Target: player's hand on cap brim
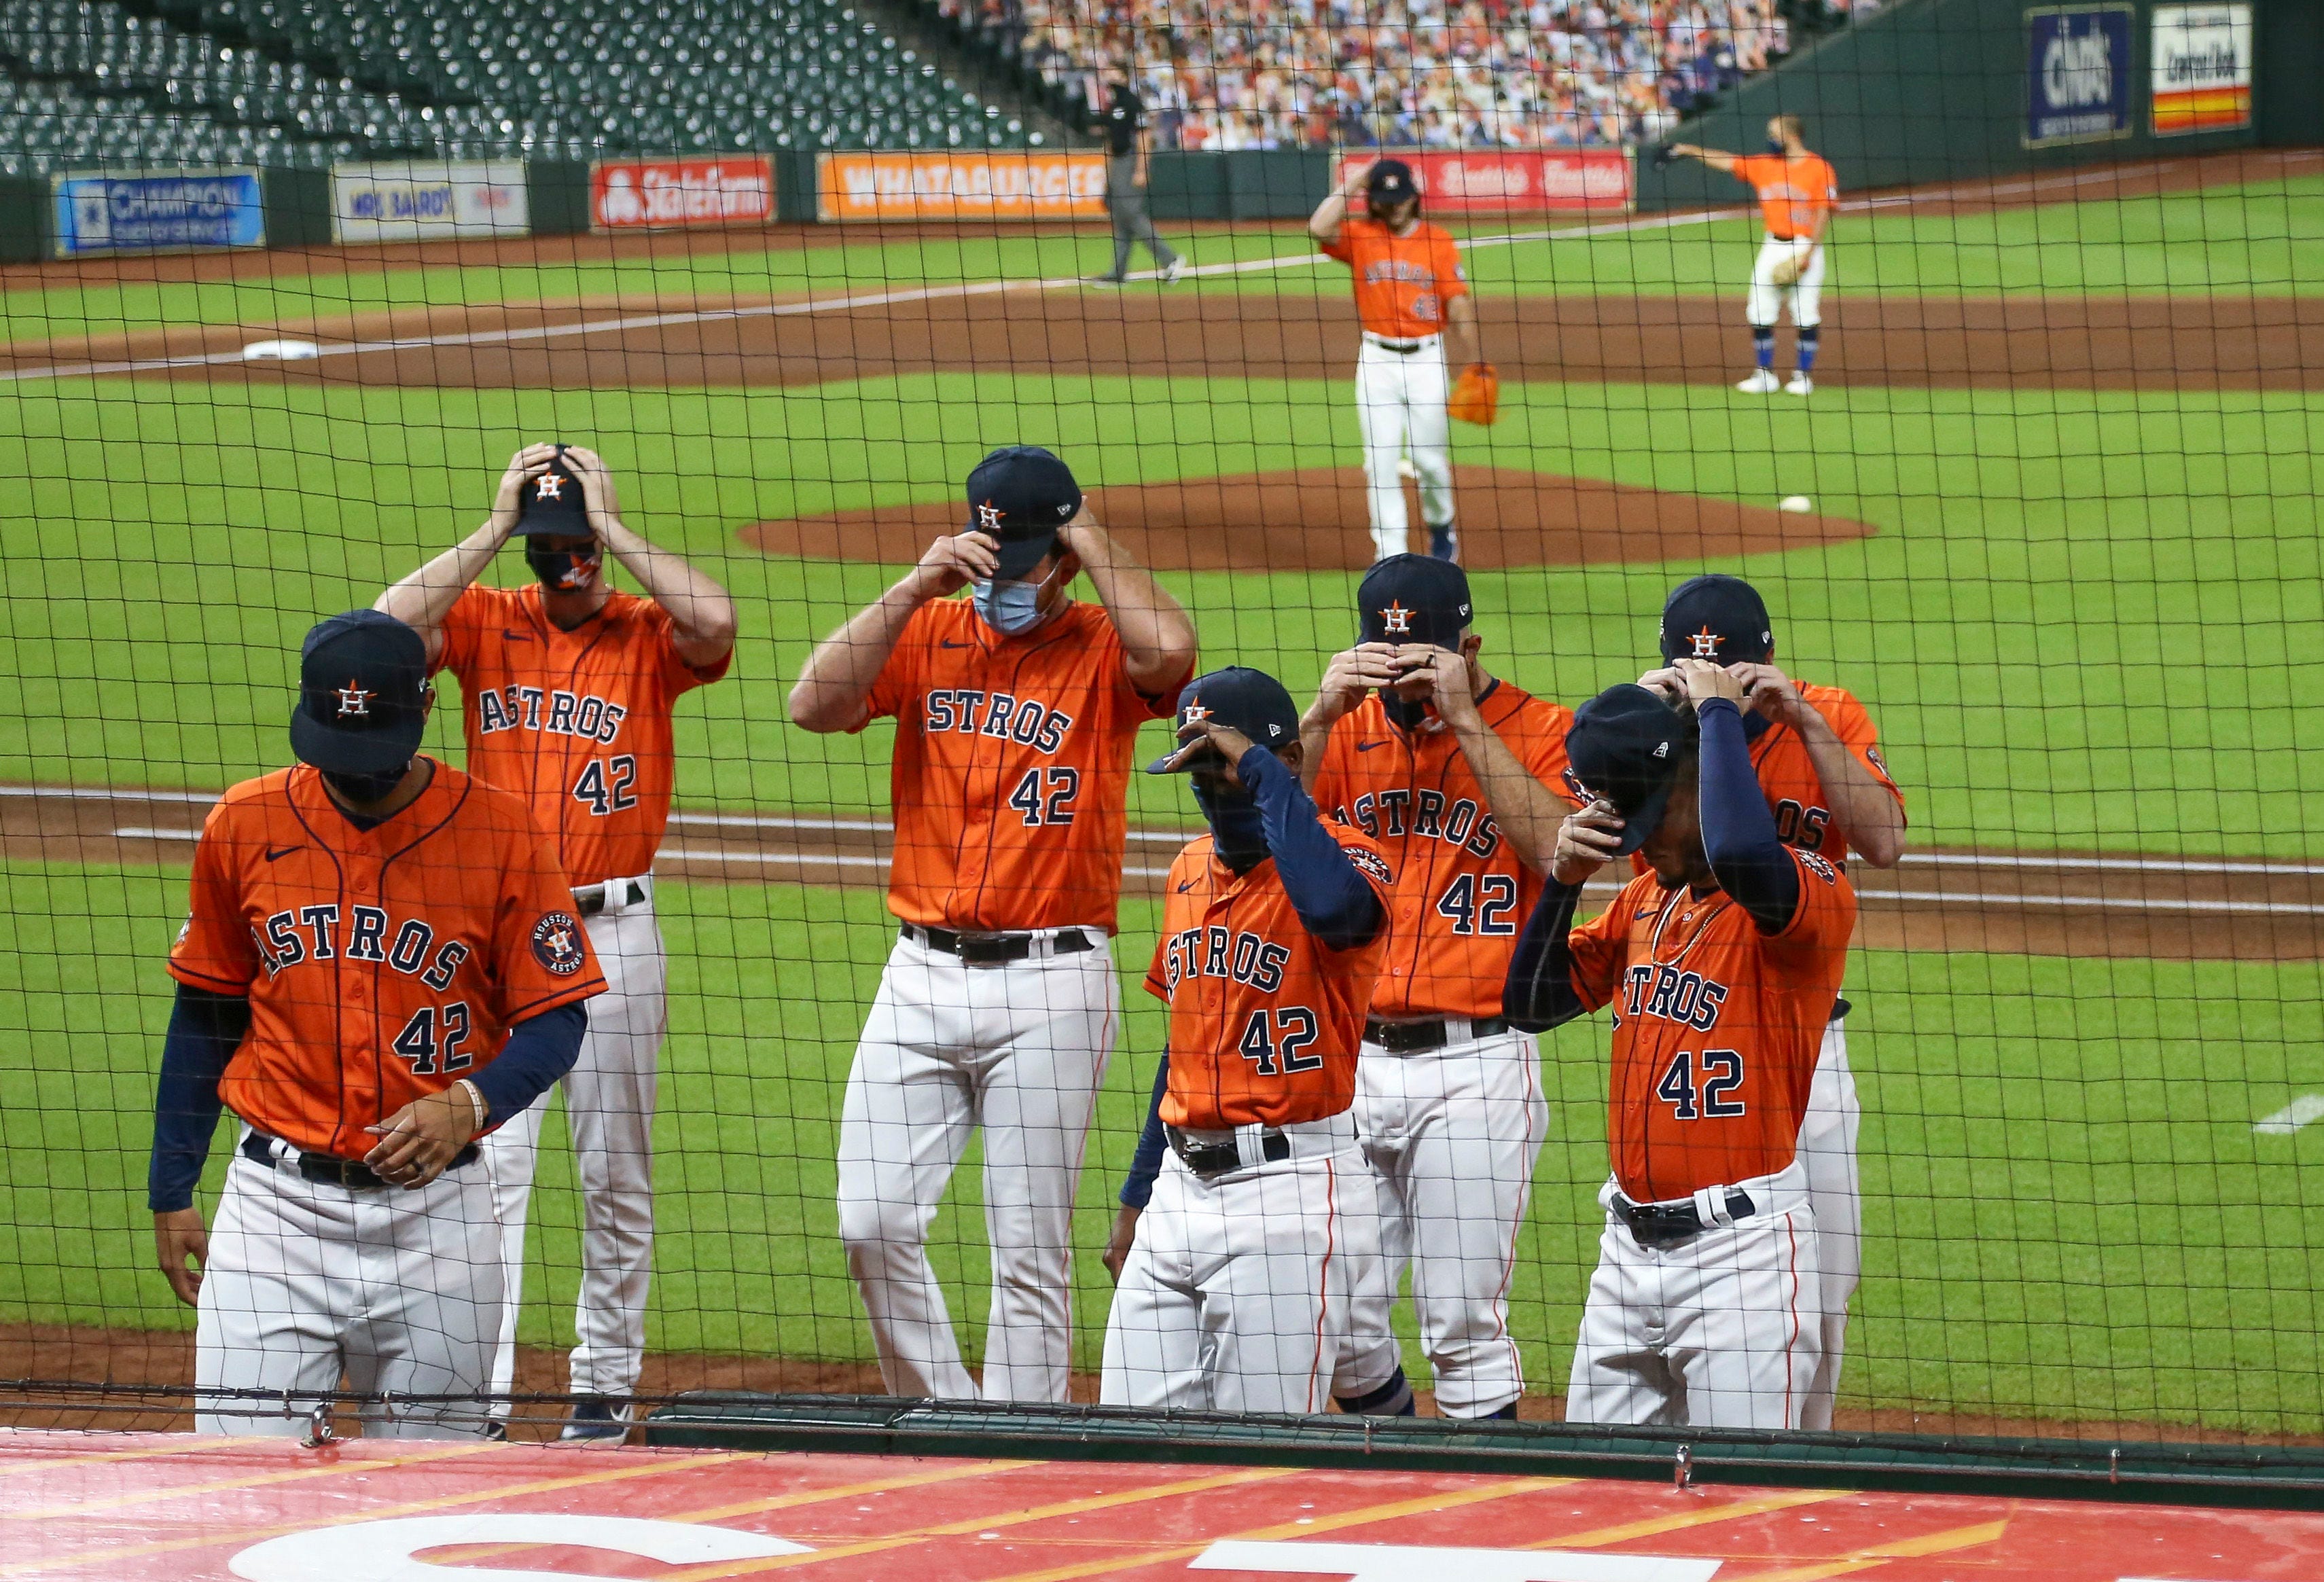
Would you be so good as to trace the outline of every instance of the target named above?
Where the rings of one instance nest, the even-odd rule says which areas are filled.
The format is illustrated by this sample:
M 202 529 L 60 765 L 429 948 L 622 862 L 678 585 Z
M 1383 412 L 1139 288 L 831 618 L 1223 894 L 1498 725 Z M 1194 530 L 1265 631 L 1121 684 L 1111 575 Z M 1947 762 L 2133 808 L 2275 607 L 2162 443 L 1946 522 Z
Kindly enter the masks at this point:
M 493 526 L 505 538 L 512 534 L 521 515 L 522 486 L 545 472 L 557 456 L 558 446 L 543 443 L 526 446 L 512 456 L 497 486 L 490 518 Z
M 1680 672 L 1674 667 L 1665 667 L 1647 672 L 1639 678 L 1637 685 L 1656 693 L 1674 704 L 1683 701 L 1686 695 L 1685 681 Z
M 938 538 L 920 559 L 919 569 L 923 575 L 936 578 L 937 593 L 948 593 L 967 584 L 992 579 L 1000 566 L 999 542 L 990 535 L 977 530 Z
M 596 515 L 619 516 L 619 507 L 615 487 L 610 469 L 600 455 L 592 449 L 577 446 L 567 446 L 564 453 L 567 466 L 581 484 L 586 508 L 591 514 L 593 529 L 597 529 Z
M 1208 761 L 1214 753 L 1220 768 L 1231 772 L 1254 744 L 1249 737 L 1237 729 L 1208 720 L 1190 722 L 1180 730 L 1181 748 L 1164 762 L 1157 772 L 1167 774 L 1187 772 L 1211 767 Z
M 1723 698 L 1741 706 L 1745 696 L 1744 685 L 1729 670 L 1710 660 L 1687 658 L 1677 660 L 1674 667 L 1683 685 L 1688 701 L 1697 707 L 1715 698 Z
M 1561 884 L 1578 885 L 1617 856 L 1627 823 L 1610 803 L 1600 797 L 1572 814 L 1562 821 L 1551 863 L 1551 877 Z

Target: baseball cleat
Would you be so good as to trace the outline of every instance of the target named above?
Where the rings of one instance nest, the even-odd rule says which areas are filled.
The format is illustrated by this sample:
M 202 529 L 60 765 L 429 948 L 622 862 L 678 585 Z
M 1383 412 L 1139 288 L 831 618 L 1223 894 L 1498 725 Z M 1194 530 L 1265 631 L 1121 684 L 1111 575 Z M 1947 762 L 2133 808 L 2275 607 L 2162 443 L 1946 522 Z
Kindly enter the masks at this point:
M 1430 553 L 1432 557 L 1441 560 L 1458 563 L 1458 532 L 1452 526 L 1430 528 L 1431 548 Z
M 1174 258 L 1161 271 L 1160 278 L 1163 283 L 1176 283 L 1185 272 L 1185 265 L 1184 258 Z
M 617 1445 L 625 1441 L 631 1425 L 633 1410 L 628 1403 L 617 1403 L 606 1397 L 581 1397 L 574 1407 L 572 1416 L 560 1433 L 560 1439 L 567 1442 L 589 1442 Z
M 1741 392 L 1752 394 L 1773 394 L 1782 388 L 1781 382 L 1771 369 L 1761 368 L 1754 371 L 1749 376 L 1737 383 L 1736 388 Z
M 507 1422 L 503 1419 L 488 1419 L 483 1430 L 483 1438 L 492 1442 L 506 1442 L 509 1438 Z
M 1416 467 L 1408 456 L 1399 457 L 1397 465 L 1397 472 L 1399 478 L 1405 480 L 1416 481 L 1418 477 Z
M 1786 393 L 1795 396 L 1805 396 L 1812 393 L 1814 388 L 1812 379 L 1806 373 L 1796 373 L 1784 387 Z

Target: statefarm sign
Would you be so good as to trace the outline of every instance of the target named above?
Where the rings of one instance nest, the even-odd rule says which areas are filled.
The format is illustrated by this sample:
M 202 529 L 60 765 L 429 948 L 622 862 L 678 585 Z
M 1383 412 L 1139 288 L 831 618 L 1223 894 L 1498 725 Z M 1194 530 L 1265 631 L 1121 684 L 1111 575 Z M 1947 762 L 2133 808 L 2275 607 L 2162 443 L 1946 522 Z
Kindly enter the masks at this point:
M 1104 211 L 1105 170 L 1102 153 L 1026 151 L 987 152 L 895 152 L 834 153 L 818 156 L 818 217 L 824 221 L 1075 218 L 1100 216 Z
M 1632 167 L 1628 152 L 1616 147 L 1532 151 L 1386 151 L 1346 155 L 1340 168 L 1340 179 L 1381 157 L 1394 157 L 1410 165 L 1430 214 L 1447 215 L 1523 212 L 1563 212 L 1628 209 L 1632 200 Z
M 761 224 L 774 217 L 774 181 L 770 158 L 746 155 L 725 158 L 603 161 L 592 166 L 590 211 L 593 228 L 602 231 Z

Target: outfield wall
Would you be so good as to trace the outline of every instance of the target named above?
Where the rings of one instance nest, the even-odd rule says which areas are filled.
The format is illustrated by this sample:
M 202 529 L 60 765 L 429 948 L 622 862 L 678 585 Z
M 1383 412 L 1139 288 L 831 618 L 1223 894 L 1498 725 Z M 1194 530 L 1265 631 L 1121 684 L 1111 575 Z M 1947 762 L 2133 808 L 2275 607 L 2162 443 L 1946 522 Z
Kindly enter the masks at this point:
M 1799 52 L 1780 69 L 1743 85 L 1711 111 L 1682 125 L 1669 140 L 1747 152 L 1762 147 L 1767 118 L 1787 112 L 1806 119 L 1809 143 L 1832 161 L 1846 189 L 1923 184 L 2069 166 L 2197 154 L 2260 143 L 2307 141 L 2324 116 L 2315 106 L 2324 76 L 2314 0 L 2252 0 L 2254 78 L 2250 124 L 2226 130 L 2157 134 L 2152 77 L 2156 0 L 2115 0 L 2092 4 L 2027 4 L 2025 0 L 1906 0 Z M 2045 41 L 2035 30 L 2062 25 L 2086 40 L 2098 13 L 2116 13 L 2126 25 L 2125 59 L 2086 64 L 2098 120 L 2109 97 L 2119 96 L 2121 128 L 2036 136 L 2033 59 Z M 1690 161 L 1657 168 L 1644 149 L 1637 163 L 1637 207 L 1646 211 L 1734 202 L 1738 183 Z M 2285 47 L 2271 60 L 2277 34 Z

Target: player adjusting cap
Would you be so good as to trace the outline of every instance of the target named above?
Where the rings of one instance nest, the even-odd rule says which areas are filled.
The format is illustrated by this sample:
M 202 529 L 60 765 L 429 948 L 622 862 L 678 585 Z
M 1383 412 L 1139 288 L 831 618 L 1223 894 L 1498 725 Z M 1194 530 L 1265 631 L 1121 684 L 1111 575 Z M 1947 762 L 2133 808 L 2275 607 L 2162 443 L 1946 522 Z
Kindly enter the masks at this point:
M 1012 446 L 991 450 L 969 475 L 966 492 L 970 511 L 965 529 L 991 536 L 1001 546 L 997 578 L 1019 581 L 1056 547 L 1059 531 L 1081 510 L 1084 496 L 1068 466 L 1052 452 L 1038 446 Z
M 586 501 L 578 478 L 565 463 L 560 445 L 558 455 L 543 473 L 525 482 L 520 492 L 517 533 L 529 537 L 591 537 L 594 531 L 587 519 Z
M 1360 640 L 1367 642 L 1421 643 L 1457 651 L 1463 632 L 1471 623 L 1473 607 L 1465 574 L 1458 565 L 1429 556 L 1407 553 L 1385 557 L 1373 566 L 1360 583 L 1358 593 Z
M 319 769 L 347 774 L 379 774 L 409 763 L 420 743 L 427 711 L 427 653 L 424 642 L 411 627 L 378 611 L 360 610 L 331 617 L 312 628 L 302 644 L 300 696 L 290 719 L 291 743 L 299 759 Z
M 1255 744 L 1277 751 L 1299 739 L 1299 711 L 1286 689 L 1276 678 L 1254 668 L 1230 666 L 1190 680 L 1182 689 L 1174 725 L 1174 746 L 1147 768 L 1148 774 L 1186 772 L 1219 766 L 1217 754 L 1198 754 L 1194 760 L 1173 768 L 1170 760 L 1185 744 L 1186 728 L 1208 721 L 1240 731 Z
M 1419 196 L 1416 181 L 1412 167 L 1403 160 L 1381 159 L 1372 165 L 1367 176 L 1366 189 L 1369 201 L 1376 205 L 1389 205 Z
M 1572 779 L 1583 794 L 1609 802 L 1625 823 L 1618 854 L 1628 854 L 1641 847 L 1662 820 L 1678 771 L 1690 758 L 1700 730 L 1692 711 L 1674 709 L 1657 693 L 1635 684 L 1622 684 L 1608 689 L 1578 708 L 1565 741 Z
M 1686 658 L 1705 658 L 1721 665 L 1766 662 L 1773 653 L 1772 626 L 1765 602 L 1754 586 L 1734 575 L 1710 574 L 1692 578 L 1676 588 L 1666 602 L 1660 630 L 1661 654 L 1667 664 Z

